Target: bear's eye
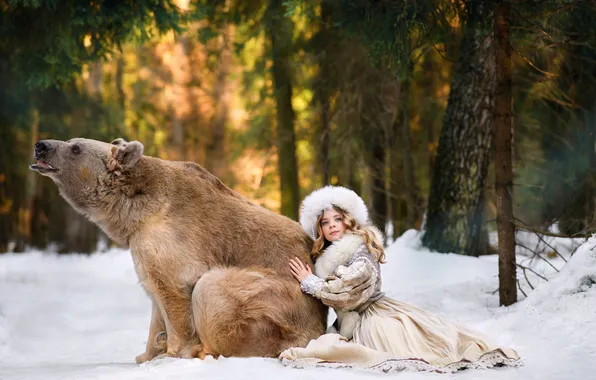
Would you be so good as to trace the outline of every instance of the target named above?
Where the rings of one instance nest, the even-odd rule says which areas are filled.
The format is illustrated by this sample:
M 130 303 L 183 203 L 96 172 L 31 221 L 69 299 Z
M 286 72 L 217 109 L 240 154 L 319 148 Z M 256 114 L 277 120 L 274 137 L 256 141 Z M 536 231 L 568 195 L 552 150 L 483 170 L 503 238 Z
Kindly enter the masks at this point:
M 80 154 L 80 147 L 78 145 L 74 145 L 72 148 L 72 153 L 77 155 Z

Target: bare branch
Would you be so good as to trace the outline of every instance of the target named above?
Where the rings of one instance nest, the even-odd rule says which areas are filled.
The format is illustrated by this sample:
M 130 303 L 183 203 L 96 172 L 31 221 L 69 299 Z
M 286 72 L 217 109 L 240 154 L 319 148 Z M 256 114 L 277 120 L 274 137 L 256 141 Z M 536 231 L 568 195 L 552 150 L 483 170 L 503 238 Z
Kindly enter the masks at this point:
M 548 260 L 541 255 L 542 254 L 526 246 L 521 243 L 516 242 L 516 245 L 520 246 L 534 253 L 533 257 L 532 257 L 530 262 L 535 258 L 537 257 L 544 261 L 550 266 L 557 272 L 559 272 L 559 269 L 558 269 Z
M 524 271 L 524 275 L 525 275 L 525 271 L 527 270 L 531 272 L 542 279 L 546 281 L 548 281 L 548 279 L 540 274 L 536 272 L 536 271 L 531 268 L 524 266 L 518 263 L 516 263 L 516 266 L 520 268 Z
M 568 261 L 551 245 L 547 242 L 541 234 L 537 233 L 536 234 L 536 235 L 542 242 L 553 250 L 553 252 L 563 260 L 566 262 Z
M 432 43 L 432 45 L 434 49 L 441 57 L 442 58 L 447 61 L 451 63 L 458 63 L 459 61 L 451 59 L 444 55 L 443 54 L 440 50 L 436 45 L 435 43 Z
M 555 233 L 549 231 L 537 229 L 533 228 L 526 224 L 518 218 L 514 218 L 516 222 L 516 226 L 518 229 L 527 231 L 546 236 L 561 238 L 590 238 L 593 234 L 583 234 L 579 233 L 577 234 L 567 235 Z
M 516 279 L 517 284 L 518 288 L 520 291 L 524 296 L 525 297 L 527 297 L 527 295 L 523 290 L 521 287 L 519 279 Z
M 532 290 L 536 289 L 534 287 L 529 280 L 528 276 L 527 278 L 526 267 L 517 266 L 522 268 L 522 272 L 526 281 Z
M 513 48 L 511 49 L 521 58 L 531 67 L 542 74 L 544 74 L 547 78 L 551 79 L 559 76 L 558 74 L 545 71 L 545 70 L 539 68 L 532 62 L 526 57 L 520 53 L 517 49 Z

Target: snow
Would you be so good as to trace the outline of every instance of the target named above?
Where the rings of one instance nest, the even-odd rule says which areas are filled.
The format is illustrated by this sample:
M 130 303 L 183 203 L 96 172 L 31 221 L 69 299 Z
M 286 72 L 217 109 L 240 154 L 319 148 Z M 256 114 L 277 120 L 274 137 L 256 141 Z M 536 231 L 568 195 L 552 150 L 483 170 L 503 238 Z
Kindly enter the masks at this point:
M 227 358 L 199 360 L 161 359 L 138 366 L 133 358 L 143 351 L 149 324 L 150 302 L 138 284 L 129 251 L 117 249 L 91 255 L 61 255 L 45 252 L 0 255 L 0 379 L 150 379 L 255 379 L 260 378 L 309 379 L 331 378 L 352 379 L 376 379 L 396 376 L 402 379 L 555 379 L 596 379 L 596 238 L 588 239 L 571 257 L 572 242 L 551 242 L 560 245 L 562 254 L 569 262 L 556 257 L 553 261 L 561 272 L 556 272 L 541 260 L 529 260 L 528 255 L 518 251 L 518 261 L 544 275 L 548 282 L 530 273 L 529 278 L 535 289 L 531 289 L 519 273 L 520 283 L 529 296 L 511 307 L 498 307 L 497 256 L 476 258 L 430 252 L 420 247 L 420 234 L 412 230 L 399 237 L 387 250 L 388 263 L 382 266 L 384 291 L 390 296 L 466 324 L 517 350 L 525 362 L 522 368 L 499 368 L 482 371 L 465 371 L 454 374 L 406 373 L 382 375 L 344 369 L 291 369 L 283 366 L 275 359 L 251 358 Z M 521 237 L 530 246 L 531 236 Z

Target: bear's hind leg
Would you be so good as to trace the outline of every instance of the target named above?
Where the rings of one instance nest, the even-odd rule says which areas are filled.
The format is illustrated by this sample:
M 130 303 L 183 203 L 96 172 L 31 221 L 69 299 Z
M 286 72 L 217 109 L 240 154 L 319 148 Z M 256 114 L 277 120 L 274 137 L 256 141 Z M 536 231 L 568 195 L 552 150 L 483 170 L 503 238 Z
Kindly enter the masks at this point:
M 306 315 L 308 308 L 307 301 L 296 282 L 283 279 L 272 271 L 265 269 L 224 268 L 212 270 L 204 274 L 195 286 L 192 297 L 192 309 L 195 328 L 202 344 L 209 348 L 209 354 L 242 357 L 276 357 L 286 348 L 306 345 L 314 336 L 305 326 L 305 321 L 313 316 Z

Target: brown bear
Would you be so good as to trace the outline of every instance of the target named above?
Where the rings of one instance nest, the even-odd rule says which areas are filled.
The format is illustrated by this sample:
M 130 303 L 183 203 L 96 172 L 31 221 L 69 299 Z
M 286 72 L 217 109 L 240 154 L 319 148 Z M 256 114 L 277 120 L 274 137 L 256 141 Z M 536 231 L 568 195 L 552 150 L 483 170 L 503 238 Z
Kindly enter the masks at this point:
M 311 264 L 309 254 L 313 241 L 296 222 L 253 203 L 225 185 L 216 177 L 196 163 L 163 160 L 143 155 L 144 146 L 138 141 L 127 142 L 120 138 L 111 143 L 79 138 L 67 141 L 43 140 L 35 144 L 35 163 L 30 168 L 52 179 L 58 187 L 62 196 L 79 212 L 85 215 L 118 243 L 129 247 L 140 283 L 152 300 L 153 306 L 146 351 L 137 357 L 138 363 L 150 360 L 162 353 L 177 357 L 203 357 L 207 354 L 245 357 L 252 356 L 275 357 L 288 347 L 306 345 L 308 341 L 324 333 L 328 309 L 314 298 L 302 293 L 288 266 L 289 258 L 297 257 Z M 167 338 L 165 348 L 156 343 L 164 330 Z

